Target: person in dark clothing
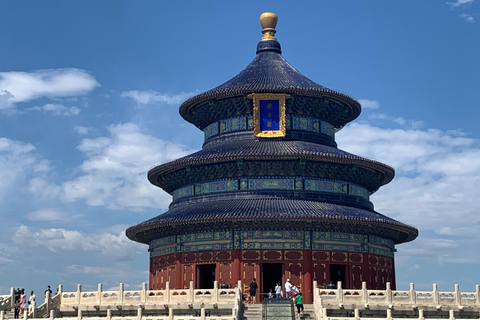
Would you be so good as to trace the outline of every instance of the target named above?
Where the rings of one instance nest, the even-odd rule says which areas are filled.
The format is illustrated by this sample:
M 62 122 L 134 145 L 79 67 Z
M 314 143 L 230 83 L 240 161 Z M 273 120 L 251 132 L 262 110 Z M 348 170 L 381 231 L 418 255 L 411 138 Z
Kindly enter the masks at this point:
M 250 303 L 256 303 L 256 293 L 258 286 L 254 277 L 253 279 L 249 286 L 249 291 Z

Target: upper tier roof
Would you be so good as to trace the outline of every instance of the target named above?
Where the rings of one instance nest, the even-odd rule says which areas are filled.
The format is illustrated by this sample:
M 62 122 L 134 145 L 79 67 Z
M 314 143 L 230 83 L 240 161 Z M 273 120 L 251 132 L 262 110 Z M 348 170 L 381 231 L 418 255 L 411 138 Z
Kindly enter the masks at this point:
M 211 101 L 237 96 L 243 96 L 252 93 L 287 93 L 294 95 L 317 97 L 321 99 L 329 98 L 332 103 L 343 105 L 345 117 L 338 123 L 332 123 L 335 127 L 339 128 L 358 117 L 362 108 L 357 101 L 346 95 L 320 85 L 309 79 L 297 70 L 282 57 L 280 44 L 275 40 L 261 40 L 257 46 L 257 56 L 246 68 L 233 78 L 215 88 L 195 96 L 185 101 L 180 107 L 180 113 L 183 118 L 202 129 L 211 121 L 206 114 L 204 106 L 206 105 L 210 108 Z M 225 118 L 229 116 L 228 110 L 224 110 Z M 220 113 L 219 118 L 223 117 Z

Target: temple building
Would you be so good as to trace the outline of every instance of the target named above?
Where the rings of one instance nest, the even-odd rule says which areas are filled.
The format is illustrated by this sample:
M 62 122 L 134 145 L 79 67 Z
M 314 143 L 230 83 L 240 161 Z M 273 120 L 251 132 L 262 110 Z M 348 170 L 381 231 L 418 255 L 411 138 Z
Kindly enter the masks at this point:
M 304 293 L 305 303 L 312 303 L 313 281 L 321 285 L 342 281 L 343 288 L 360 289 L 365 281 L 368 289 L 384 289 L 388 281 L 395 290 L 394 245 L 414 240 L 418 234 L 417 229 L 376 212 L 369 196 L 394 178 L 394 169 L 387 165 L 352 154 L 337 148 L 334 134 L 360 115 L 361 109 L 359 102 L 344 94 L 317 84 L 300 73 L 283 58 L 280 43 L 275 39 L 277 17 L 274 13 L 264 13 L 260 18 L 263 36 L 256 49 L 256 56 L 246 68 L 230 80 L 217 87 L 186 100 L 180 107 L 180 116 L 203 131 L 204 143 L 201 150 L 190 155 L 155 167 L 148 172 L 148 180 L 173 196 L 168 212 L 128 228 L 127 235 L 131 240 L 149 245 L 150 259 L 149 289 L 164 289 L 167 281 L 175 289 L 187 288 L 192 280 L 196 288 L 211 288 L 214 281 L 226 286 L 242 281 L 244 292 L 253 278 L 257 279 L 260 292 L 268 292 L 278 282 L 284 284 L 287 279 Z

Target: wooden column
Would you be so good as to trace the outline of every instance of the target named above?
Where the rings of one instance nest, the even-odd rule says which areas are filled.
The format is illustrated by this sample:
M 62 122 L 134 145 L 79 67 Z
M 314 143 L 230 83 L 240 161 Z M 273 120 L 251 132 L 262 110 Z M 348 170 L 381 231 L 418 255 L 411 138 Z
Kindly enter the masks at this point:
M 304 303 L 308 304 L 313 303 L 313 290 L 312 285 L 313 277 L 312 273 L 313 273 L 312 250 L 304 250 L 303 255 L 302 274 L 302 294 L 304 298 Z

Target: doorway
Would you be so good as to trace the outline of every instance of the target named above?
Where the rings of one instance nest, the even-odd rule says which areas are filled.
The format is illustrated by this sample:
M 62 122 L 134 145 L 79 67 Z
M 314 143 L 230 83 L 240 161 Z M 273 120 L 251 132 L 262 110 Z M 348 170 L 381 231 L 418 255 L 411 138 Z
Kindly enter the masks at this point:
M 197 278 L 196 276 L 197 282 L 197 288 L 200 289 L 213 289 L 214 287 L 215 276 L 216 268 L 216 264 L 204 264 L 200 265 L 197 265 Z
M 262 281 L 260 289 L 259 287 L 261 293 L 265 293 L 261 296 L 266 296 L 271 288 L 275 295 L 275 286 L 278 281 L 282 286 L 283 278 L 283 263 L 262 263 Z
M 342 287 L 345 288 L 347 287 L 346 278 L 346 265 L 336 264 L 330 264 L 330 282 L 336 286 L 338 281 L 342 281 Z

